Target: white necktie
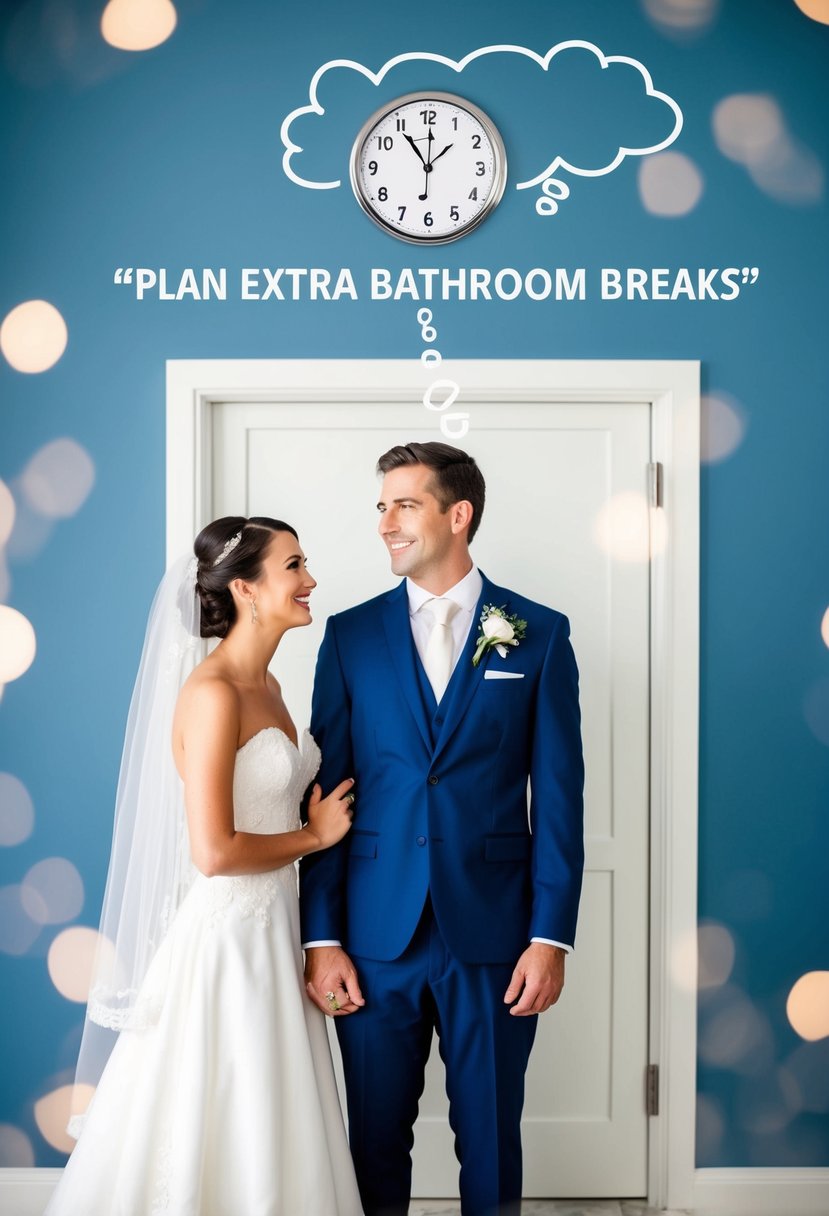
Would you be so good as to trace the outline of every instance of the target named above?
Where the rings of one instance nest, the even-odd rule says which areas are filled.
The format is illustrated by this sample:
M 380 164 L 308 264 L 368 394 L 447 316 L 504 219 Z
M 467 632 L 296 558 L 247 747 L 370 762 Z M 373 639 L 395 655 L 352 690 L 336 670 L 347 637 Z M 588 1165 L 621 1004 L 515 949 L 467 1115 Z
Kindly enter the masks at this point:
M 454 652 L 454 640 L 450 621 L 459 609 L 459 605 L 452 600 L 441 598 L 434 598 L 425 602 L 424 607 L 429 609 L 434 619 L 434 624 L 430 634 L 423 661 L 425 671 L 434 692 L 437 701 L 440 702 L 448 684 L 452 671 Z

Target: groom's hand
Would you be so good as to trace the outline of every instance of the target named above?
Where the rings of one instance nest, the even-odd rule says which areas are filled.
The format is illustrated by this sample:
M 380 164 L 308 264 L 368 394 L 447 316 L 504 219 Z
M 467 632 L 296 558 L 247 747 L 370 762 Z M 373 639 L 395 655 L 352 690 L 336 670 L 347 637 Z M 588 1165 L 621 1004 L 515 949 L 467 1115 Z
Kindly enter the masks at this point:
M 512 1016 L 524 1016 L 542 1013 L 556 1003 L 563 988 L 565 951 L 557 946 L 534 942 L 530 944 L 518 960 L 509 986 L 504 996 L 504 1003 L 518 1002 L 509 1010 Z
M 306 989 L 311 1000 L 328 1016 L 338 1016 L 355 1012 L 365 1004 L 359 985 L 355 967 L 346 952 L 339 946 L 321 946 L 307 948 L 305 968 Z M 340 1006 L 334 1011 L 325 996 L 332 992 Z

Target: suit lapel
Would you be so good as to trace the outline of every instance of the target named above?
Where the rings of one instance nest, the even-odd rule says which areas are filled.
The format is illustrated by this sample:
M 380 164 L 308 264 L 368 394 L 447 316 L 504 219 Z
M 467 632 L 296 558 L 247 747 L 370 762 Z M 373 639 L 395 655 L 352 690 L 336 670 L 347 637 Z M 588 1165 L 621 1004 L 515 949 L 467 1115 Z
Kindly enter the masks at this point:
M 440 707 L 443 712 L 443 722 L 435 744 L 434 759 L 441 752 L 467 713 L 471 702 L 482 683 L 487 660 L 485 655 L 476 667 L 471 663 L 476 647 L 476 640 L 480 632 L 479 619 L 484 604 L 508 604 L 508 592 L 494 584 L 481 572 L 483 581 L 482 591 L 474 611 L 472 624 L 466 642 L 457 662 Z
M 429 726 L 425 716 L 415 665 L 416 657 L 409 616 L 409 603 L 405 581 L 388 595 L 383 603 L 383 622 L 392 662 L 405 699 L 426 747 L 431 754 L 432 744 Z

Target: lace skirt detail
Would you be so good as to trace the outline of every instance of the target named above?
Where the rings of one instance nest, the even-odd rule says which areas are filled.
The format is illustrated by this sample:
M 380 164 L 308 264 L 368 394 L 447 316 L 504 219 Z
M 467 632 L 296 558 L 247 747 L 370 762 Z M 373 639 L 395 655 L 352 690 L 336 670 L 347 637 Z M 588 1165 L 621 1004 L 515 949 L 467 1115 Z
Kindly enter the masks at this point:
M 271 926 L 271 905 L 281 894 L 288 897 L 297 895 L 297 877 L 295 865 L 291 864 L 277 870 L 255 875 L 232 877 L 220 876 L 196 881 L 194 895 L 204 901 L 205 923 L 213 928 L 233 912 L 243 919 L 255 918 L 264 926 Z

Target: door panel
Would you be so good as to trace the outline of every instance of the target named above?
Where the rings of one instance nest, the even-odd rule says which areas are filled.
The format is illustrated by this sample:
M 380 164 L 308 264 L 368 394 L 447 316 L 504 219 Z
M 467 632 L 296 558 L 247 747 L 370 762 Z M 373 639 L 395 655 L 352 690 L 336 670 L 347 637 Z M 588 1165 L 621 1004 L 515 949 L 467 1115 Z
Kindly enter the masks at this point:
M 646 466 L 650 456 L 650 410 L 648 404 L 467 403 L 474 425 L 462 445 L 475 455 L 487 479 L 487 505 L 472 556 L 491 579 L 569 614 L 580 673 L 586 774 L 586 869 L 576 950 L 567 960 L 565 989 L 559 1004 L 541 1018 L 527 1079 L 524 1131 L 526 1197 L 638 1196 L 647 1190 L 644 1079 L 647 1060 L 649 568 L 646 549 L 630 543 L 630 528 L 647 530 Z M 375 459 L 395 443 L 439 438 L 432 419 L 419 404 L 229 403 L 214 407 L 214 514 L 273 514 L 295 525 L 319 586 L 312 596 L 313 625 L 286 635 L 274 664 L 298 727 L 307 724 L 315 659 L 326 616 L 395 585 L 377 531 Z M 442 1065 L 435 1048 L 428 1066 L 415 1147 L 415 1195 L 457 1195 L 457 1168 L 446 1113 Z M 597 522 L 611 509 L 611 553 L 597 536 Z

